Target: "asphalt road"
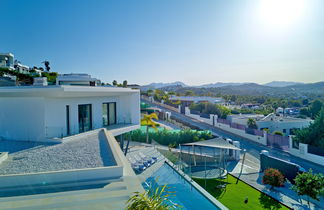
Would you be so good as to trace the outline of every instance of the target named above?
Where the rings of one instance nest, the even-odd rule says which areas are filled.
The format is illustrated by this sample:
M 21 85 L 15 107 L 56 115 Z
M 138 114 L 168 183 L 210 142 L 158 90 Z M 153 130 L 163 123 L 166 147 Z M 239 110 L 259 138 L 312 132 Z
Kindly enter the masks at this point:
M 246 153 L 245 166 L 251 167 L 251 172 L 258 171 L 260 166 L 259 155 L 262 150 L 267 150 L 271 156 L 286 160 L 297 164 L 307 170 L 311 169 L 315 172 L 324 174 L 324 167 L 306 160 L 293 156 L 286 152 L 282 151 L 278 149 L 274 149 L 248 140 L 244 138 L 237 136 L 210 125 L 189 117 L 179 113 L 165 108 L 156 104 L 150 102 L 144 99 L 140 99 L 145 102 L 152 105 L 161 109 L 161 110 L 171 112 L 173 116 L 191 124 L 191 125 L 196 126 L 204 130 L 209 130 L 215 134 L 221 137 L 229 138 L 235 141 L 239 141 L 242 149 L 246 149 L 247 155 Z

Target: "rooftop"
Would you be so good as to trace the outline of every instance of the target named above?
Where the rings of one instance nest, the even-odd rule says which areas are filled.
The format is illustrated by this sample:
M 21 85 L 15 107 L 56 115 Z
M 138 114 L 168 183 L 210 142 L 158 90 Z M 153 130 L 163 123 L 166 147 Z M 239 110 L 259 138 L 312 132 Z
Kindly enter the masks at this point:
M 58 96 L 56 95 L 69 97 L 88 96 L 113 96 L 117 94 L 119 95 L 124 93 L 126 94 L 139 92 L 139 90 L 129 88 L 113 87 L 91 86 L 81 86 L 59 85 L 53 85 L 49 86 L 20 86 L 0 87 L 0 96 L 14 97 L 25 96 L 23 97 L 32 96 L 44 96 L 44 97 L 53 95 Z
M 290 117 L 279 115 L 278 117 L 276 114 L 272 113 L 263 118 L 258 121 L 263 122 L 269 121 L 284 122 L 302 122 L 311 121 L 310 119 L 306 119 Z

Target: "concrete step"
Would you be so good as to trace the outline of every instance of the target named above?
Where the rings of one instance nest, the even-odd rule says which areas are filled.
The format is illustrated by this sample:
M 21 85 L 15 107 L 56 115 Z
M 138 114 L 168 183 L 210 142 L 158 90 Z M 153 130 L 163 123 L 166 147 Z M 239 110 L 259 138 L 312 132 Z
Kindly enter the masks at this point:
M 48 194 L 67 191 L 72 191 L 88 189 L 92 189 L 96 188 L 96 190 L 104 187 L 116 182 L 121 182 L 124 180 L 121 178 L 117 178 L 113 179 L 101 179 L 87 180 L 72 182 L 67 182 L 55 183 L 47 185 L 46 184 L 34 185 L 29 185 L 14 187 L 1 188 L 0 191 L 0 196 L 2 197 L 17 196 L 25 195 L 42 194 Z M 1 197 L 0 200 L 1 202 Z
M 1 209 L 69 209 L 73 208 L 80 209 L 80 207 L 84 208 L 86 206 L 93 206 L 93 204 L 99 204 L 103 207 L 111 205 L 112 206 L 117 205 L 125 207 L 126 201 L 131 197 L 131 192 L 125 187 L 123 187 L 119 189 L 111 190 L 107 189 L 99 191 L 87 190 L 72 192 L 59 193 L 47 194 L 48 197 L 40 196 L 39 199 L 36 195 L 35 197 L 28 199 L 29 198 L 21 199 L 17 196 L 15 202 L 2 200 L 0 202 Z M 25 197 L 30 197 L 29 195 Z

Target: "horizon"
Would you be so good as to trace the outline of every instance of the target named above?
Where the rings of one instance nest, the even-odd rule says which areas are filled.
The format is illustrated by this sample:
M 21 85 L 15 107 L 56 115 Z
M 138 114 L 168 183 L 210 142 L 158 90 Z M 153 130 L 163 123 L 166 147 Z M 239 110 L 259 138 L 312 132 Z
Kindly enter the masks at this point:
M 3 28 L 10 32 L 2 34 L 0 41 L 0 52 L 12 52 L 16 59 L 29 66 L 42 66 L 41 61 L 49 60 L 53 71 L 61 73 L 87 73 L 110 84 L 114 79 L 120 82 L 124 80 L 134 84 L 149 84 L 153 80 L 160 82 L 180 81 L 189 85 L 200 85 L 220 82 L 249 83 L 264 84 L 273 81 L 290 81 L 308 83 L 323 82 L 324 50 L 321 46 L 324 40 L 324 26 L 322 22 L 324 15 L 320 8 L 324 7 L 324 2 L 319 0 L 295 0 L 231 1 L 156 1 L 152 2 L 142 1 L 73 1 L 45 1 L 34 0 L 23 2 L 16 0 L 4 0 L 2 4 L 3 11 L 0 15 L 4 19 Z
M 138 85 L 146 86 L 152 84 L 159 84 L 176 83 L 182 83 L 188 86 L 195 86 L 210 85 L 220 83 L 226 84 L 229 83 L 246 84 L 251 84 L 266 85 L 273 82 L 291 83 L 308 84 L 310 84 L 324 82 L 324 81 L 309 82 L 305 82 L 289 81 L 278 81 L 280 80 L 271 81 L 263 83 L 251 82 L 235 82 L 231 81 L 227 82 L 219 81 L 211 83 L 192 84 L 191 84 L 181 81 L 177 80 L 177 81 L 158 82 L 152 82 L 145 84 L 140 84 Z M 128 83 L 131 84 L 136 84 L 134 83 Z

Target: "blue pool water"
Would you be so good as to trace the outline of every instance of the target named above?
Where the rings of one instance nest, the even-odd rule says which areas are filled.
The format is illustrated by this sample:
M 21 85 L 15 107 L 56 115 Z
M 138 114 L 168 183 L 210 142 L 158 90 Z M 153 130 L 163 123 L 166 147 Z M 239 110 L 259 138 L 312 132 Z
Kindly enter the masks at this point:
M 184 209 L 193 210 L 199 209 L 203 210 L 208 209 L 219 209 L 187 181 L 180 175 L 171 167 L 166 163 L 155 172 L 154 171 L 153 175 L 146 180 L 146 183 L 143 183 L 144 188 L 148 189 L 148 184 L 152 186 L 153 188 L 159 186 L 167 185 L 169 191 L 174 192 L 170 198 L 171 201 L 179 205 Z

